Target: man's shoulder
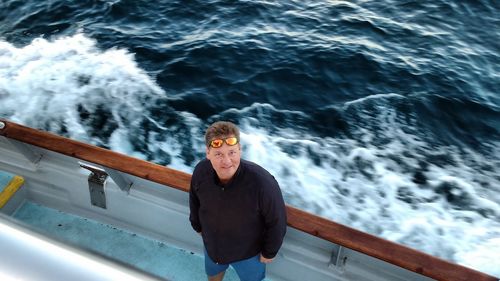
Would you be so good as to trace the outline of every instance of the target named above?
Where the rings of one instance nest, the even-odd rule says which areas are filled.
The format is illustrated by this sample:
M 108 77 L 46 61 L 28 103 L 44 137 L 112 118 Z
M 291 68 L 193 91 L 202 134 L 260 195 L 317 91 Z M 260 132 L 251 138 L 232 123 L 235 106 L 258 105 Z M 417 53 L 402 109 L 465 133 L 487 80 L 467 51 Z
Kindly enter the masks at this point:
M 205 158 L 198 162 L 193 171 L 193 172 L 192 176 L 195 177 L 203 176 L 209 172 L 211 165 L 209 160 Z
M 258 164 L 251 161 L 241 159 L 241 164 L 244 166 L 245 172 L 247 175 L 255 179 L 272 180 L 270 179 L 274 180 L 274 176 L 267 170 L 263 167 Z
M 210 161 L 206 158 L 205 158 L 201 160 L 195 165 L 195 170 L 198 169 L 202 169 L 208 166 L 209 164 L 210 166 Z
M 267 170 L 258 164 L 254 162 L 247 160 L 241 159 L 241 163 L 245 168 L 248 171 L 254 173 L 269 173 Z

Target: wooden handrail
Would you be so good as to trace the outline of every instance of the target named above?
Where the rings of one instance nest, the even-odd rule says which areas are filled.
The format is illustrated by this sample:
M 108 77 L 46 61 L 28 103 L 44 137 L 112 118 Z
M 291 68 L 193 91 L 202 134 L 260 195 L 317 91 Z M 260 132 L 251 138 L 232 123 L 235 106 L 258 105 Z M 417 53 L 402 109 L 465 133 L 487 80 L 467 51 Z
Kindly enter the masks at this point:
M 385 261 L 398 266 L 437 280 L 448 281 L 498 281 L 498 278 L 486 274 L 460 265 L 449 262 L 413 249 L 343 225 L 287 205 L 288 225 L 294 228 L 334 243 Z M 189 191 L 191 175 L 183 172 L 101 148 L 21 125 L 5 120 L 0 119 L 4 126 L 0 126 L 0 135 L 12 139 L 110 168 L 155 182 L 187 192 Z

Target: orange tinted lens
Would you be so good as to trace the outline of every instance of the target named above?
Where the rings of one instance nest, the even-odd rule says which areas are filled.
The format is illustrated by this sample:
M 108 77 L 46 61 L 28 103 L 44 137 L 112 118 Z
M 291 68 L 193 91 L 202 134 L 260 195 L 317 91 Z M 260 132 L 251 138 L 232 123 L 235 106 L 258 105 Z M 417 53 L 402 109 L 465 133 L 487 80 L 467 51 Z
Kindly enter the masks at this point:
M 235 137 L 231 137 L 226 139 L 225 138 L 225 142 L 229 145 L 232 146 L 237 144 L 238 143 L 238 139 Z
M 210 143 L 210 147 L 211 146 L 215 148 L 218 148 L 222 146 L 223 142 L 223 140 L 221 139 L 214 139 L 216 140 L 212 140 Z

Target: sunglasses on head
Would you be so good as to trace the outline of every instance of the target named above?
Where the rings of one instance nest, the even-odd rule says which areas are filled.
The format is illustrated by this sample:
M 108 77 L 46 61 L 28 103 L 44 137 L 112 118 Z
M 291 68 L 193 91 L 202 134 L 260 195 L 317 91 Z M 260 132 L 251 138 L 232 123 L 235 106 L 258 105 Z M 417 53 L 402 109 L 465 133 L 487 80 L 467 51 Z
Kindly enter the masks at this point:
M 236 137 L 228 137 L 230 138 L 220 139 L 215 139 L 209 142 L 210 147 L 214 148 L 218 148 L 222 146 L 224 142 L 228 145 L 231 146 L 238 144 L 238 138 Z

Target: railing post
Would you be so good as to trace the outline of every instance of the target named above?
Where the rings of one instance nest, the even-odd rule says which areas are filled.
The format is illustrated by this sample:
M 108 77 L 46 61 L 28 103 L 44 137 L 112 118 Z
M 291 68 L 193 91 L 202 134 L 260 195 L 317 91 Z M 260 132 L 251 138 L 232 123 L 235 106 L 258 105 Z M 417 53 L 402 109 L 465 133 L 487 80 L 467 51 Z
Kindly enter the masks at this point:
M 95 167 L 81 163 L 80 164 L 81 167 L 90 171 L 91 172 L 88 178 L 89 189 L 91 202 L 92 205 L 105 209 L 106 209 L 106 198 L 104 189 L 104 185 L 108 175 L 105 171 Z
M 342 273 L 344 272 L 346 263 L 347 263 L 347 259 L 348 259 L 345 253 L 344 247 L 339 245 L 336 245 L 336 246 L 333 250 L 330 261 L 329 266 L 329 267 L 334 268 L 338 271 Z

